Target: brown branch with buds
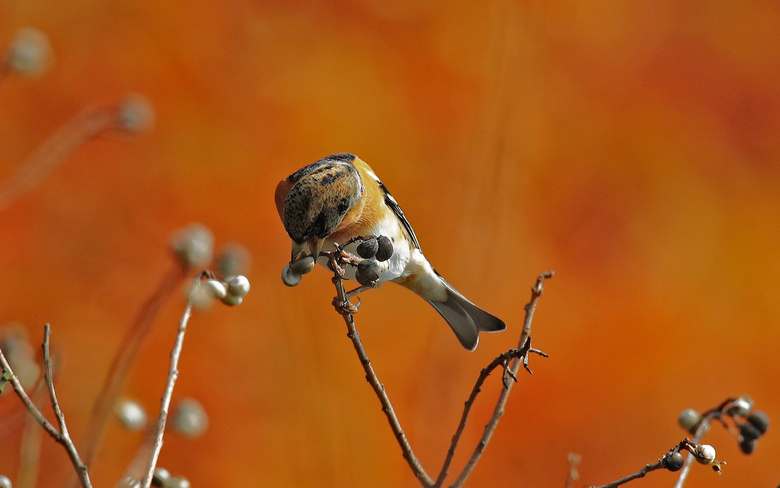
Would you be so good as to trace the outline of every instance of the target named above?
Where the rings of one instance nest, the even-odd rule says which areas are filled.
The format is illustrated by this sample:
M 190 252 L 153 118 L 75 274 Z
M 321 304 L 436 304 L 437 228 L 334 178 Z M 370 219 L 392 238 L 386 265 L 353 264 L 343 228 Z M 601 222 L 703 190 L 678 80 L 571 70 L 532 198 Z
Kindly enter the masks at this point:
M 690 433 L 694 435 L 693 439 L 685 438 L 656 462 L 647 464 L 639 471 L 607 484 L 592 488 L 615 488 L 635 479 L 644 477 L 647 473 L 661 469 L 680 473 L 673 488 L 683 488 L 694 459 L 701 465 L 710 465 L 716 473 L 720 474 L 726 462 L 717 460 L 715 449 L 710 445 L 700 443 L 701 439 L 709 430 L 712 422 L 717 420 L 736 438 L 744 454 L 750 454 L 755 448 L 757 441 L 767 430 L 769 422 L 767 415 L 761 411 L 753 411 L 753 402 L 747 394 L 735 399 L 730 397 L 714 408 L 701 414 L 692 409 L 686 409 L 679 416 L 678 423 Z M 682 451 L 689 453 L 686 460 L 683 456 Z

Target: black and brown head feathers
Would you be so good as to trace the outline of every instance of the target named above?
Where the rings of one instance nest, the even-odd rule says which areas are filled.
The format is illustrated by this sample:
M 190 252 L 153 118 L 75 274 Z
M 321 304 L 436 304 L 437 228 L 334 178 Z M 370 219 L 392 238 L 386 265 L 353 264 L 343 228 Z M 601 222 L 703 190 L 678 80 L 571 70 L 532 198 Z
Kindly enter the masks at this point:
M 363 187 L 359 173 L 352 163 L 355 155 L 340 153 L 322 159 L 293 173 L 277 186 L 275 198 L 277 207 L 286 231 L 295 242 L 302 243 L 315 239 L 324 239 L 336 229 L 347 214 L 362 197 Z

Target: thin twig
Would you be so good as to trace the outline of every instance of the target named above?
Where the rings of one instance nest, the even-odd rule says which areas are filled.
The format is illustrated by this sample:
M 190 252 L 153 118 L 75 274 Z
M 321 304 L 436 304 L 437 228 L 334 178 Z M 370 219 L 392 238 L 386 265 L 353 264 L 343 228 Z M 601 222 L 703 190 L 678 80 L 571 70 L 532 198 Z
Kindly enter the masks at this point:
M 101 443 L 103 431 L 123 387 L 135 358 L 150 330 L 159 311 L 172 293 L 179 289 L 180 284 L 186 276 L 187 270 L 177 260 L 172 268 L 163 278 L 158 286 L 141 307 L 138 314 L 120 342 L 118 351 L 114 357 L 101 389 L 93 406 L 83 439 L 84 445 L 82 451 L 84 455 L 84 460 L 87 465 L 91 464 Z
M 149 456 L 149 460 L 147 468 L 141 487 L 146 488 L 150 487 L 159 456 L 163 443 L 163 437 L 174 387 L 179 373 L 178 368 L 178 364 L 182 349 L 188 321 L 191 315 L 193 305 L 192 300 L 188 298 L 187 304 L 179 323 L 178 330 L 174 346 L 171 355 L 171 359 L 167 383 L 161 401 L 161 406 L 156 428 L 155 439 Z M 193 289 L 189 296 L 193 296 L 194 292 L 200 285 L 203 274 L 201 274 L 193 281 Z
M 530 352 L 535 352 L 546 356 L 546 354 L 530 347 L 530 341 L 527 341 L 522 349 L 512 349 L 496 357 L 489 365 L 482 369 L 469 397 L 465 402 L 464 409 L 459 424 L 453 437 L 443 466 L 436 481 L 435 486 L 441 486 L 449 472 L 449 468 L 454 457 L 455 452 L 466 425 L 468 416 L 477 396 L 482 390 L 482 386 L 484 382 L 490 375 L 493 370 L 499 366 L 503 366 L 505 371 L 504 378 L 504 384 L 506 387 L 510 379 L 516 382 L 516 377 L 507 369 L 510 361 L 523 357 Z
M 72 441 L 66 432 L 61 433 L 56 427 L 49 422 L 38 408 L 34 404 L 25 391 L 18 378 L 10 366 L 1 349 L 0 351 L 0 363 L 4 372 L 15 391 L 25 406 L 38 423 L 43 427 L 45 431 L 59 443 L 64 446 L 68 454 L 82 484 L 83 488 L 91 488 L 91 484 L 86 466 L 81 460 Z M 44 351 L 48 356 L 48 333 L 44 343 Z M 53 391 L 53 383 L 49 387 L 50 394 Z M 52 393 L 52 401 L 56 404 L 56 398 Z M 47 377 L 47 383 L 49 383 L 49 377 Z M 47 323 L 46 329 L 50 328 Z M 64 417 L 62 421 L 64 423 Z
M 662 463 L 660 459 L 659 461 L 645 465 L 644 467 L 635 473 L 629 475 L 607 484 L 600 486 L 596 488 L 616 488 L 632 480 L 644 477 L 648 473 L 655 470 L 663 468 Z
M 43 351 L 44 373 L 45 381 L 56 418 L 63 436 L 69 437 L 64 415 L 57 400 L 54 387 L 51 363 L 50 348 L 50 339 L 51 331 L 50 324 L 46 323 L 45 326 L 45 331 L 43 345 Z
M 43 347 L 43 356 L 45 381 L 47 385 L 52 406 L 59 425 L 62 440 L 61 443 L 65 446 L 69 456 L 84 487 L 91 486 L 90 480 L 88 474 L 87 466 L 83 463 L 69 434 L 65 418 L 56 396 L 53 380 L 51 363 L 50 348 L 50 341 L 51 329 L 50 324 L 46 323 L 45 328 Z
M 115 108 L 93 108 L 83 110 L 55 131 L 25 160 L 14 174 L 0 185 L 0 210 L 5 209 L 15 200 L 32 189 L 49 174 L 66 160 L 66 158 L 87 141 L 114 127 L 117 116 Z
M 492 415 L 473 453 L 460 474 L 451 487 L 461 487 L 475 467 L 495 431 L 500 420 L 504 413 L 506 404 L 514 382 L 507 382 L 501 392 L 498 399 Z M 550 270 L 539 275 L 531 291 L 531 299 L 525 306 L 525 315 L 524 324 L 519 341 L 518 349 L 526 348 L 526 342 L 530 340 L 530 335 L 534 314 L 539 300 L 542 294 L 544 281 L 554 276 L 554 271 Z M 524 356 L 512 359 L 508 368 L 509 376 L 516 375 L 521 363 L 528 369 L 528 356 Z
M 397 417 L 383 385 L 379 380 L 371 365 L 370 361 L 360 339 L 355 326 L 353 315 L 347 311 L 348 302 L 342 279 L 337 275 L 332 279 L 337 291 L 336 305 L 348 328 L 348 336 L 351 340 L 366 374 L 366 378 L 374 390 L 380 401 L 383 410 L 390 424 L 392 430 L 402 450 L 404 456 L 416 477 L 426 487 L 434 486 L 434 481 L 427 473 L 414 453 Z

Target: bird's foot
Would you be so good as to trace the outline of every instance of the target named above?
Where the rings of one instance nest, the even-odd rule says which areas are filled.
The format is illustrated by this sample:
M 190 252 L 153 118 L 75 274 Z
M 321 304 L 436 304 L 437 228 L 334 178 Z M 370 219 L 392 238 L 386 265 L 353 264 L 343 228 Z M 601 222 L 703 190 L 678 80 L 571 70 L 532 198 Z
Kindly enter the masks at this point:
M 356 314 L 361 304 L 360 298 L 356 304 L 355 304 L 350 301 L 350 297 L 346 296 L 342 302 L 338 297 L 334 297 L 332 303 L 336 311 L 341 314 Z
M 346 293 L 346 300 L 349 301 L 352 297 L 356 296 L 366 290 L 371 289 L 377 288 L 376 284 L 372 285 L 364 285 L 354 289 Z

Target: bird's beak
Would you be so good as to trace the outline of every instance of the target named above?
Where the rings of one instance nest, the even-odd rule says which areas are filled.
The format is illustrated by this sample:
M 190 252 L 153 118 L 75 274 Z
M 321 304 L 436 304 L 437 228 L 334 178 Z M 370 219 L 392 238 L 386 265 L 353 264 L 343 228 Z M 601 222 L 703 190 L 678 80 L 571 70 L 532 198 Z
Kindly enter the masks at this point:
M 308 241 L 300 243 L 293 241 L 292 246 L 291 261 L 294 261 L 306 255 L 307 255 L 306 251 L 315 258 L 316 261 L 322 248 L 326 240 L 314 238 Z
M 311 254 L 314 258 L 316 263 L 319 256 L 321 250 L 324 245 L 325 241 L 324 239 L 318 239 L 314 238 L 308 242 Z

